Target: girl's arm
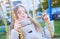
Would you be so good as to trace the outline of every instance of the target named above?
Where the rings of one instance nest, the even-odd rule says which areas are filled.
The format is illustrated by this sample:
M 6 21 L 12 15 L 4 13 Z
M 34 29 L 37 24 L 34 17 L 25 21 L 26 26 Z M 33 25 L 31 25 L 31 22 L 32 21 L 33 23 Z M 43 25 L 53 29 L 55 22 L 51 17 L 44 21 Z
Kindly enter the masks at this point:
M 51 37 L 50 32 L 47 25 L 46 25 L 43 30 L 44 31 L 44 35 L 49 39 L 51 39 Z M 52 31 L 52 38 L 54 35 L 54 30 L 53 21 L 50 22 Z
M 43 18 L 46 23 L 46 27 L 45 25 L 44 29 L 45 37 L 46 35 L 48 39 L 52 37 L 54 36 L 54 24 L 52 20 L 51 22 L 47 14 L 45 14 L 44 13 Z M 49 27 L 48 23 L 51 25 L 50 26 L 50 30 L 49 29 L 48 25 Z M 53 36 L 50 35 L 50 31 L 51 29 L 52 35 Z M 48 22 L 47 21 L 48 19 Z

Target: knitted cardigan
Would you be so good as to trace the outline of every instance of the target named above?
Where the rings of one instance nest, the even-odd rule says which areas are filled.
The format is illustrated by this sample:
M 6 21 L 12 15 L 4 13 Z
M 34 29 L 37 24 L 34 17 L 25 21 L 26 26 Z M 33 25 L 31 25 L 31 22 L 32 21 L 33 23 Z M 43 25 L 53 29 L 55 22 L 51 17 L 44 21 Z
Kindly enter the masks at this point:
M 29 19 L 26 19 L 21 21 L 22 25 L 23 26 L 25 26 L 21 28 L 22 31 L 24 35 L 24 39 L 52 39 L 50 35 L 50 33 L 47 26 L 46 25 L 43 29 L 43 32 L 38 32 L 35 30 L 34 23 L 33 25 Z M 11 32 L 10 36 L 9 34 L 9 39 L 19 39 L 19 33 L 14 29 L 12 29 Z M 52 32 L 54 35 L 54 28 L 55 27 L 51 26 Z

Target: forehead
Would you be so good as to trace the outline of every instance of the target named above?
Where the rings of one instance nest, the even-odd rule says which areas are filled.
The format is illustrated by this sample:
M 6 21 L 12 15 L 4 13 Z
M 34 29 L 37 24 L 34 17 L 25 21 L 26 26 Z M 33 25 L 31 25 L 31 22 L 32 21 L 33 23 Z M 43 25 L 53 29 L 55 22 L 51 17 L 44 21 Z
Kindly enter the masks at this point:
M 21 10 L 25 10 L 25 8 L 21 6 L 19 6 L 18 9 Z

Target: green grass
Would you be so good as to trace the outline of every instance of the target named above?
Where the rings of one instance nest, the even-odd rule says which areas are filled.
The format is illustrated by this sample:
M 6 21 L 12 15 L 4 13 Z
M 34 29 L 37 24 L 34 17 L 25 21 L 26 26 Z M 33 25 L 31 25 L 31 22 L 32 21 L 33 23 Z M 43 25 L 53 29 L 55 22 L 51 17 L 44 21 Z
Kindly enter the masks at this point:
M 55 33 L 56 35 L 60 35 L 60 21 L 55 20 L 54 23 L 55 29 Z
M 45 23 L 44 22 L 40 22 L 40 24 L 43 28 L 45 25 Z
M 6 34 L 4 33 L 0 33 L 0 39 L 6 39 Z
M 3 26 L 4 24 L 3 20 L 0 20 L 0 26 Z

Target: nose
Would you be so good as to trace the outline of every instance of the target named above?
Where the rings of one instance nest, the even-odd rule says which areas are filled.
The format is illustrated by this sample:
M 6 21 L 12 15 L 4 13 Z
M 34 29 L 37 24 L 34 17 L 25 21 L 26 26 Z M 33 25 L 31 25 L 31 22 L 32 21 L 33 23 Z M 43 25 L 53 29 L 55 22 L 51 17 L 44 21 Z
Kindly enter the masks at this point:
M 24 17 L 24 13 L 22 13 L 21 16 Z

